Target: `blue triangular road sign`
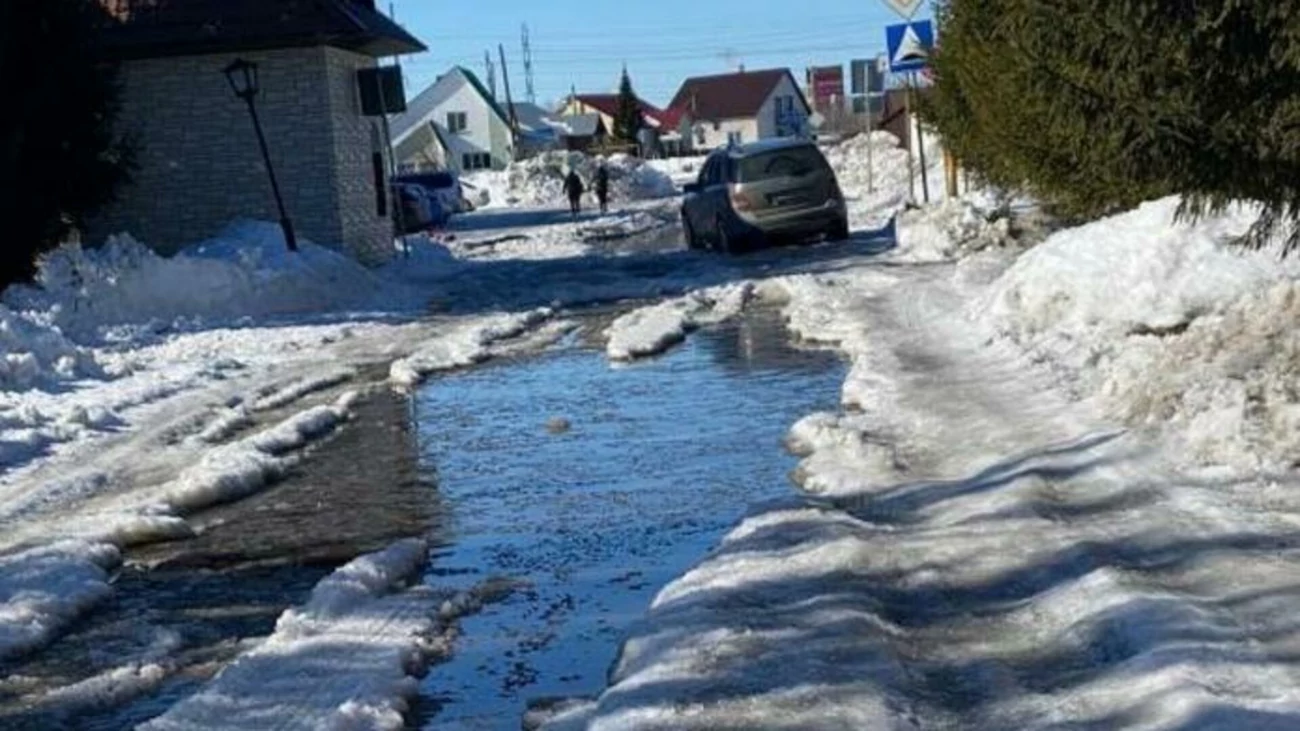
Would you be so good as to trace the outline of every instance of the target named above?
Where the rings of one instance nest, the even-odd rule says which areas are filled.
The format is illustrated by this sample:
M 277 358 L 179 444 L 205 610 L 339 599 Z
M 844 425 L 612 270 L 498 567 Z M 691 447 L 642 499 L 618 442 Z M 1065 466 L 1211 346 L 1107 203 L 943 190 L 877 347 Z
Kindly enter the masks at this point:
M 930 19 L 921 19 L 886 27 L 889 68 L 892 73 L 900 73 L 924 70 L 928 65 L 930 53 L 934 46 L 934 35 L 933 24 Z

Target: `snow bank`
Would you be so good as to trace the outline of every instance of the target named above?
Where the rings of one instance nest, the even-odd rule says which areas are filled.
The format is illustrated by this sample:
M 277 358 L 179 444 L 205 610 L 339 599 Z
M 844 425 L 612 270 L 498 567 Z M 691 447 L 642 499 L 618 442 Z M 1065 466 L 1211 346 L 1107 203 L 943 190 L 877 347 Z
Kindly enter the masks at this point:
M 1058 233 L 1024 255 L 970 308 L 969 315 L 1035 358 L 1050 363 L 1070 377 L 1080 396 L 1097 395 L 1108 412 L 1129 424 L 1163 427 L 1183 440 L 1194 462 L 1225 464 L 1246 469 L 1287 469 L 1294 463 L 1299 441 L 1300 400 L 1293 387 L 1300 349 L 1295 326 L 1300 317 L 1296 300 L 1300 263 L 1279 261 L 1273 252 L 1245 252 L 1228 244 L 1249 228 L 1258 212 L 1245 206 L 1194 224 L 1173 222 L 1177 198 L 1148 203 L 1133 211 Z
M 50 322 L 81 341 L 112 325 L 143 324 L 155 329 L 195 326 L 202 323 L 354 309 L 411 309 L 423 304 L 423 296 L 393 276 L 398 263 L 383 271 L 368 269 L 346 255 L 303 240 L 297 253 L 286 251 L 278 225 L 246 221 L 231 224 L 213 239 L 189 246 L 174 256 L 162 257 L 127 235 L 112 237 L 97 250 L 66 244 L 41 258 L 35 286 L 14 286 L 5 291 L 4 300 L 12 309 L 45 312 Z M 451 257 L 423 257 L 430 268 Z
M 463 593 L 440 592 L 423 585 L 408 586 L 427 561 L 428 545 L 421 539 L 407 539 L 376 553 L 360 556 L 319 582 L 306 604 L 283 612 L 272 635 L 256 648 L 240 656 L 205 687 L 139 729 L 143 731 L 184 731 L 263 728 L 350 731 L 387 731 L 405 728 L 406 701 L 418 692 L 417 678 L 432 660 L 450 653 L 454 620 L 508 594 L 513 586 L 490 581 Z
M 680 189 L 684 184 L 695 182 L 698 178 L 706 156 L 690 156 L 648 160 L 645 164 L 649 167 L 668 176 L 675 186 Z
M 684 296 L 631 311 L 615 319 L 606 331 L 607 339 L 606 353 L 611 360 L 627 361 L 660 353 L 685 339 L 688 332 L 704 325 L 720 323 L 739 315 L 754 291 L 752 283 L 740 283 L 694 291 Z
M 551 308 L 540 308 L 522 313 L 505 313 L 473 320 L 437 337 L 421 346 L 410 356 L 394 361 L 390 367 L 390 383 L 401 388 L 410 388 L 417 385 L 431 373 L 465 366 L 480 362 L 490 357 L 492 344 L 518 336 L 552 316 Z
M 575 169 L 590 190 L 599 158 L 591 157 L 579 152 L 548 152 L 533 158 L 512 163 L 504 170 L 468 174 L 464 179 L 480 196 L 476 203 L 482 207 L 530 207 L 562 205 L 566 198 L 563 191 L 563 181 L 569 169 Z M 609 174 L 611 200 L 615 202 L 633 201 L 672 196 L 678 191 L 671 178 L 638 158 L 621 153 L 604 158 Z
M 33 313 L 14 312 L 0 303 L 0 391 L 19 391 L 34 388 L 48 388 L 60 382 L 86 377 L 101 377 L 103 373 L 93 354 L 76 345 L 64 336 L 61 330 Z
M 403 590 L 403 586 L 426 562 L 427 544 L 414 538 L 356 559 L 322 580 L 304 606 L 286 611 L 278 620 L 275 632 L 255 649 L 240 656 L 204 688 L 140 728 L 145 731 L 266 728 L 299 729 L 402 729 L 405 700 L 417 691 L 411 674 L 423 668 L 429 654 L 444 651 L 436 644 L 436 595 L 420 588 Z
M 120 561 L 119 551 L 112 545 L 79 541 L 64 541 L 0 557 L 0 661 L 35 650 L 47 643 L 81 614 L 111 595 L 109 573 Z

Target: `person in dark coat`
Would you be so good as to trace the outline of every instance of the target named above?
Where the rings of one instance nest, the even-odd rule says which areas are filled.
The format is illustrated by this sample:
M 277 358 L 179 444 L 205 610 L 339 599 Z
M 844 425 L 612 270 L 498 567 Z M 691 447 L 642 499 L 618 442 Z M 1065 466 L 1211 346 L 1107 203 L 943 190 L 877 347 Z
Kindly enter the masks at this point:
M 598 200 L 601 213 L 606 213 L 608 207 L 609 181 L 608 169 L 602 161 L 599 165 L 595 174 L 594 185 L 595 194 Z
M 585 191 L 584 186 L 576 171 L 571 169 L 565 179 L 564 184 L 564 190 L 569 200 L 571 213 L 575 217 L 580 213 L 581 203 L 581 197 Z

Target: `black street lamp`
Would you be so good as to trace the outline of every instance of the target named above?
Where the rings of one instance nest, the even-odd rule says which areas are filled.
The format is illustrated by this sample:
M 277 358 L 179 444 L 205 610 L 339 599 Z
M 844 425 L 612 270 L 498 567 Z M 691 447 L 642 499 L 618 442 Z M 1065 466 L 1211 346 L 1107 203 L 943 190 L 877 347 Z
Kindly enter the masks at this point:
M 258 67 L 256 63 L 237 58 L 223 70 L 235 96 L 246 101 L 270 180 L 272 189 L 280 215 L 280 223 L 287 246 L 290 251 L 298 251 L 295 233 L 291 222 L 287 214 L 276 178 L 259 118 L 257 114 L 254 99 L 259 91 Z

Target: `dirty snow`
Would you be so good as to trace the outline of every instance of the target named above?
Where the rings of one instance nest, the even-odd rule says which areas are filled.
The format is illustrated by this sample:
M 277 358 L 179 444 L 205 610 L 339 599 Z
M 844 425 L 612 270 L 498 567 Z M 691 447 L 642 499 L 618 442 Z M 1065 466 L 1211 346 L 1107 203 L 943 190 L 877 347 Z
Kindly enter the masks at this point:
M 684 296 L 631 311 L 615 319 L 606 331 L 607 340 L 606 353 L 611 360 L 626 361 L 657 354 L 682 341 L 690 331 L 703 326 L 720 323 L 739 315 L 752 293 L 753 284 L 744 282 L 694 291 Z
M 46 644 L 78 616 L 111 594 L 109 574 L 121 560 L 117 549 L 111 545 L 81 541 L 64 541 L 0 556 L 0 660 L 29 652 Z
M 527 330 L 547 320 L 554 312 L 549 308 L 539 308 L 527 312 L 512 314 L 499 314 L 471 321 L 433 339 L 419 348 L 410 356 L 394 361 L 390 368 L 389 382 L 400 388 L 410 388 L 417 385 L 431 373 L 474 364 L 488 359 L 493 343 L 523 334 Z
M 480 607 L 487 595 L 481 589 L 454 595 L 413 582 L 427 560 L 428 544 L 420 539 L 409 539 L 351 561 L 321 581 L 303 606 L 287 610 L 278 619 L 274 633 L 257 647 L 241 655 L 206 686 L 141 727 L 142 731 L 242 729 L 258 728 L 305 729 L 394 730 L 404 728 L 407 700 L 418 692 L 417 679 L 434 659 L 451 652 L 451 621 Z
M 1230 244 L 1251 225 L 1258 211 L 1242 205 L 1197 223 L 1175 223 L 1176 198 L 1147 203 L 1133 211 L 1058 233 L 1019 258 L 968 311 L 968 315 L 1036 358 L 1053 365 L 1082 397 L 1098 396 L 1109 414 L 1129 425 L 1166 429 L 1183 437 L 1188 455 L 1195 464 L 1225 464 L 1239 469 L 1286 470 L 1296 463 L 1300 401 L 1292 384 L 1297 371 L 1296 292 L 1300 264 L 1279 260 L 1276 251 L 1248 252 Z

